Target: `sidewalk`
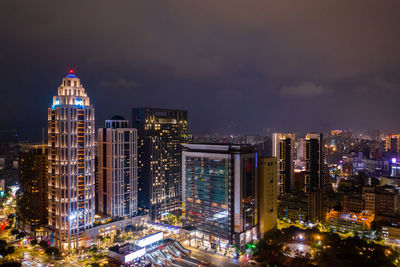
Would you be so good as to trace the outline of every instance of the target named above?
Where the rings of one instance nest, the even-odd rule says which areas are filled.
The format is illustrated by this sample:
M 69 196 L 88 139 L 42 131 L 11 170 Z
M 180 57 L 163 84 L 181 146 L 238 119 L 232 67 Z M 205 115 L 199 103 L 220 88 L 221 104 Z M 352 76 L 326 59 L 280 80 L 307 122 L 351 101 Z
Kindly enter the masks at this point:
M 201 251 L 201 252 L 210 254 L 214 256 L 215 255 L 221 256 L 222 257 L 226 257 L 224 258 L 229 259 L 233 260 L 235 258 L 231 255 L 224 255 L 224 252 L 212 250 L 201 247 L 197 248 L 198 247 L 193 247 L 185 245 L 184 247 L 185 247 L 190 250 L 194 250 Z

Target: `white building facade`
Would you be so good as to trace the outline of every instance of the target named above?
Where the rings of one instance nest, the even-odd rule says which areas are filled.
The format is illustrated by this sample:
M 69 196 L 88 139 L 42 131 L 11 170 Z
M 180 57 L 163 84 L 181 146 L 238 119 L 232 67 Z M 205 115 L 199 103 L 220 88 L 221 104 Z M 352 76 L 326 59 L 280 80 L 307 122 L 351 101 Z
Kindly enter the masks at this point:
M 110 120 L 106 120 L 106 127 L 98 129 L 98 175 L 99 179 L 98 186 L 98 203 L 99 212 L 110 217 L 132 217 L 137 215 L 137 206 L 138 202 L 137 197 L 138 192 L 137 181 L 137 130 L 132 128 L 128 128 L 129 122 L 120 116 L 115 116 Z

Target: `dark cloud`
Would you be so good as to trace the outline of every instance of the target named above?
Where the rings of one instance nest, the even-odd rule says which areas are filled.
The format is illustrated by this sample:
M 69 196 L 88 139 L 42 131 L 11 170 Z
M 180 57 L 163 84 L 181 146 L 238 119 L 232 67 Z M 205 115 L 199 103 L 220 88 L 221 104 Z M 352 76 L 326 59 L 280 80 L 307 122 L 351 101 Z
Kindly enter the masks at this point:
M 316 84 L 311 82 L 302 82 L 302 83 L 292 86 L 286 86 L 281 88 L 281 96 L 286 97 L 286 96 L 303 97 L 307 97 L 320 96 L 325 94 L 329 94 L 331 93 L 331 89 L 322 87 L 322 86 Z
M 0 117 L 3 127 L 17 127 L 35 133 L 46 125 L 46 109 L 66 70 L 71 67 L 76 69 L 96 107 L 98 126 L 102 125 L 104 119 L 116 113 L 129 117 L 131 106 L 153 106 L 189 109 L 191 131 L 196 133 L 232 131 L 254 133 L 260 132 L 267 128 L 304 131 L 328 128 L 381 128 L 399 129 L 397 114 L 400 108 L 394 100 L 399 98 L 400 30 L 400 2 L 396 1 L 266 1 L 102 1 L 15 1 L 8 0 L 0 2 L 0 88 Z
M 102 87 L 114 89 L 124 89 L 135 88 L 139 86 L 139 85 L 136 81 L 130 80 L 128 80 L 124 78 L 119 78 L 113 81 L 102 81 L 98 84 Z

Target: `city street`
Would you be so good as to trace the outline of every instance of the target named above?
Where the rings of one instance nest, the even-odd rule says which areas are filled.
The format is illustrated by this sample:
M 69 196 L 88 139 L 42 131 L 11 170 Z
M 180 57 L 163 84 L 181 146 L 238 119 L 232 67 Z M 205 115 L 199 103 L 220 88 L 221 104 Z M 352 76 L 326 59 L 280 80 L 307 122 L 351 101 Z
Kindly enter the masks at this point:
M 116 245 L 112 242 L 103 244 L 103 249 L 94 255 L 87 252 L 79 255 L 70 255 L 59 261 L 50 259 L 38 245 L 32 245 L 24 238 L 17 240 L 10 233 L 11 229 L 3 229 L 0 233 L 0 238 L 7 241 L 7 244 L 15 246 L 15 252 L 7 257 L 9 259 L 18 260 L 22 260 L 23 266 L 53 266 L 62 267 L 71 266 L 75 267 L 84 266 L 88 264 L 95 263 L 104 264 L 108 262 L 106 257 L 99 258 L 100 252 L 107 251 L 109 246 Z M 228 267 L 241 266 L 245 266 L 245 257 L 241 256 L 240 260 L 234 260 L 230 258 L 191 247 L 186 247 L 192 251 L 191 256 L 196 259 L 211 263 L 211 266 L 224 266 Z M 15 214 L 15 198 L 13 194 L 9 194 L 4 201 L 3 207 L 0 212 L 0 216 L 5 219 L 11 214 Z M 123 233 L 125 240 L 120 244 L 127 242 L 134 242 L 134 240 L 154 232 L 158 230 L 149 228 L 142 231 L 127 233 Z M 179 234 L 174 234 L 171 232 L 164 232 L 164 238 L 171 238 L 182 241 L 184 237 Z M 6 220 L 2 223 L 6 225 L 10 222 Z
M 218 266 L 231 267 L 240 266 L 237 260 L 233 260 L 223 256 L 216 254 L 205 252 L 201 250 L 190 247 L 186 247 L 192 251 L 191 257 L 207 262 L 211 262 L 211 266 Z

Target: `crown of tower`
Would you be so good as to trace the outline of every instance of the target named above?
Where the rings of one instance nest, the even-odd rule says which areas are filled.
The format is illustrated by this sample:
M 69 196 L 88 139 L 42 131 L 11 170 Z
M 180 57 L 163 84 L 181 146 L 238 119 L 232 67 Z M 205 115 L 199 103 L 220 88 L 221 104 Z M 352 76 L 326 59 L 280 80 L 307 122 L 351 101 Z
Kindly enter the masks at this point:
M 66 76 L 66 78 L 78 78 L 75 74 L 74 70 L 72 69 L 71 68 Z
M 58 95 L 53 97 L 53 103 L 52 108 L 61 105 L 75 105 L 84 107 L 85 106 L 90 106 L 90 99 L 87 95 L 84 88 L 81 83 L 80 79 L 75 75 L 74 70 L 70 69 L 65 77 L 62 78 L 62 82 L 58 89 Z

